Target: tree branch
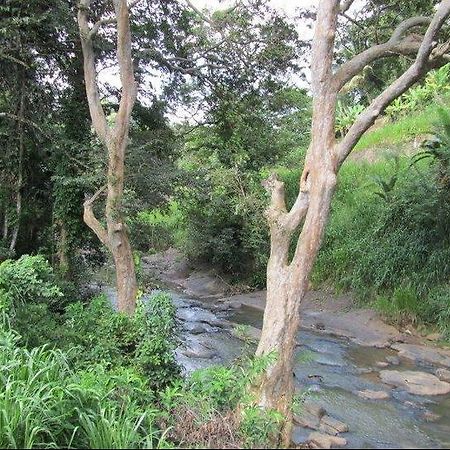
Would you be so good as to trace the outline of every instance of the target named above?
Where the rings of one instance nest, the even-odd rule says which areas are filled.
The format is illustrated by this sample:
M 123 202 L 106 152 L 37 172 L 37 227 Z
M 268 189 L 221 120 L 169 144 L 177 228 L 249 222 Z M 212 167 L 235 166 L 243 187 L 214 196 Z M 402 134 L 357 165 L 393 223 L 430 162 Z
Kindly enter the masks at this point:
M 417 54 L 415 61 L 409 68 L 369 105 L 369 107 L 358 117 L 336 149 L 336 165 L 340 166 L 357 143 L 360 138 L 374 122 L 379 115 L 390 103 L 401 95 L 416 82 L 422 78 L 430 66 L 435 66 L 437 63 L 437 59 L 441 57 L 440 53 L 447 48 L 440 49 L 434 45 L 438 34 L 450 14 L 450 0 L 444 0 L 439 6 L 426 32 Z M 437 54 L 432 55 L 437 49 Z
M 85 85 L 89 108 L 94 128 L 101 141 L 105 143 L 109 139 L 110 130 L 107 122 L 105 113 L 100 100 L 95 63 L 95 55 L 92 42 L 92 36 L 90 36 L 90 32 L 88 20 L 89 12 L 90 0 L 81 0 L 79 4 L 78 15 L 78 21 L 83 52 L 84 64 Z
M 355 56 L 350 60 L 342 65 L 335 74 L 333 83 L 338 93 L 344 86 L 348 82 L 355 76 L 362 71 L 364 67 L 376 60 L 382 58 L 395 55 L 407 55 L 416 54 L 420 47 L 422 40 L 411 36 L 404 37 L 405 33 L 412 28 L 417 26 L 430 24 L 432 18 L 419 16 L 405 20 L 398 25 L 387 42 L 372 47 Z
M 137 84 L 134 75 L 134 70 L 132 57 L 131 38 L 129 12 L 126 0 L 113 0 L 115 12 L 117 20 L 117 57 L 119 65 L 120 78 L 122 87 L 121 97 L 114 130 L 116 139 L 123 140 L 127 138 L 130 118 L 137 94 Z
M 272 173 L 269 178 L 263 181 L 262 185 L 271 196 L 270 204 L 265 213 L 266 216 L 271 226 L 275 225 L 281 230 L 286 231 L 289 235 L 296 230 L 305 216 L 309 205 L 309 197 L 307 192 L 301 189 L 294 204 L 288 213 L 285 202 L 285 187 L 284 182 L 280 180 L 276 174 Z
M 340 14 L 345 14 L 354 2 L 354 0 L 342 0 L 340 6 Z
M 93 209 L 93 204 L 99 196 L 105 192 L 107 186 L 105 185 L 98 190 L 93 196 L 85 201 L 83 205 L 84 207 L 84 213 L 83 217 L 84 221 L 94 232 L 99 239 L 107 248 L 111 249 L 108 234 L 106 230 L 98 220 L 95 216 Z

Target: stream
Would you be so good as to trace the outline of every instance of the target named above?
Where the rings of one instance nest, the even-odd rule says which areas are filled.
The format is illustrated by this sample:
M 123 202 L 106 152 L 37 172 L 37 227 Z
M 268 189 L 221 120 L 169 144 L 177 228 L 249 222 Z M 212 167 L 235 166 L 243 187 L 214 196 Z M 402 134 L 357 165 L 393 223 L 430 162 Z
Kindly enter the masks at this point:
M 396 360 L 391 368 L 397 370 L 417 370 L 434 373 L 436 367 L 398 358 L 394 350 L 360 346 L 344 338 L 312 331 L 300 330 L 296 354 L 295 375 L 297 389 L 325 409 L 330 416 L 349 425 L 350 431 L 342 435 L 347 441 L 347 448 L 450 448 L 450 395 L 426 396 L 411 395 L 400 388 L 394 389 L 381 382 L 378 374 L 380 370 L 378 364 L 390 358 Z M 245 306 L 237 309 L 215 307 L 211 301 L 194 298 L 169 289 L 177 310 L 177 317 L 181 330 L 181 345 L 176 351 L 177 359 L 187 373 L 216 364 L 228 364 L 246 352 L 251 355 L 255 346 L 234 336 L 230 331 L 234 324 L 247 325 L 258 328 L 262 328 L 262 312 Z M 357 396 L 357 390 L 386 391 L 391 397 L 386 400 L 367 400 Z M 292 440 L 298 444 L 306 441 L 312 430 L 295 426 Z M 104 291 L 115 305 L 115 289 L 108 288 Z
M 299 390 L 305 391 L 333 417 L 349 425 L 351 432 L 343 434 L 348 442 L 347 448 L 448 448 L 450 444 L 450 395 L 429 397 L 413 395 L 399 389 L 392 389 L 379 380 L 377 362 L 384 361 L 387 356 L 396 359 L 394 350 L 359 346 L 343 338 L 302 330 L 299 335 L 295 371 L 296 384 Z M 187 373 L 196 369 L 230 362 L 241 355 L 243 350 L 251 352 L 252 348 L 223 328 L 226 321 L 262 328 L 262 315 L 260 311 L 245 307 L 235 310 L 213 311 L 209 310 L 210 304 L 171 291 L 177 308 L 177 316 L 182 325 L 182 345 L 177 351 L 177 357 Z M 391 393 L 391 398 L 387 400 L 366 400 L 358 396 L 355 392 L 368 389 L 376 391 L 383 390 Z M 409 361 L 400 359 L 394 370 L 420 370 L 432 373 L 437 368 L 425 365 L 418 366 Z M 293 438 L 296 443 L 304 442 L 312 430 L 296 426 Z M 425 417 L 431 413 L 438 415 L 437 420 L 428 422 Z

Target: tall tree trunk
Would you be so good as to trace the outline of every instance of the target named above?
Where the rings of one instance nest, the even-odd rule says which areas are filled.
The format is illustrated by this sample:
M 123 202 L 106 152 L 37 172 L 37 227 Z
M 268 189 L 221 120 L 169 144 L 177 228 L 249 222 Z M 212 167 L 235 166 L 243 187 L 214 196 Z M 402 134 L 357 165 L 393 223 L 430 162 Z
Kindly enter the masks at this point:
M 119 311 L 132 314 L 136 306 L 137 285 L 133 255 L 122 211 L 125 154 L 128 140 L 130 119 L 136 96 L 137 89 L 135 80 L 131 50 L 131 37 L 128 6 L 126 0 L 112 0 L 117 26 L 117 59 L 119 67 L 122 93 L 114 127 L 109 126 L 100 100 L 95 63 L 95 55 L 92 41 L 101 26 L 106 21 L 100 20 L 90 28 L 89 21 L 90 0 L 81 0 L 79 7 L 78 18 L 84 61 L 84 69 L 85 83 L 90 113 L 95 131 L 108 150 L 107 194 L 105 211 L 106 229 L 96 218 L 93 211 L 93 203 L 103 191 L 103 187 L 84 203 L 84 221 L 91 228 L 101 241 L 110 251 L 113 257 L 116 271 L 116 282 Z
M 273 174 L 263 185 L 271 195 L 271 201 L 266 213 L 271 235 L 271 251 L 267 271 L 267 300 L 262 333 L 256 355 L 261 356 L 274 353 L 276 357 L 260 380 L 256 390 L 258 405 L 279 410 L 285 419 L 280 442 L 287 446 L 290 444 L 292 423 L 291 403 L 294 390 L 293 373 L 294 352 L 300 321 L 300 305 L 307 291 L 308 279 L 317 256 L 329 216 L 339 168 L 360 138 L 389 104 L 401 95 L 430 69 L 446 63 L 450 42 L 436 46 L 437 35 L 450 14 L 450 0 L 442 1 L 433 18 L 416 17 L 408 19 L 399 24 L 388 41 L 363 52 L 339 67 L 337 71 L 333 73 L 334 44 L 338 14 L 348 10 L 354 0 L 320 0 L 318 8 L 312 51 L 311 77 L 312 81 L 313 109 L 311 133 L 312 139 L 305 160 L 305 166 L 301 177 L 298 198 L 288 212 L 285 202 L 284 184 Z M 408 54 L 417 53 L 416 59 L 410 68 L 377 97 L 355 121 L 341 141 L 337 143 L 335 139 L 335 114 L 338 92 L 368 64 L 378 59 L 395 54 Z M 411 40 L 404 36 L 410 29 L 419 26 L 429 25 L 421 41 Z M 303 223 L 293 259 L 289 262 L 289 247 L 295 232 Z
M 25 80 L 22 83 L 20 98 L 18 129 L 19 138 L 18 147 L 19 152 L 18 159 L 18 175 L 16 185 L 15 199 L 16 205 L 16 219 L 15 221 L 9 248 L 10 253 L 14 253 L 16 247 L 20 226 L 22 210 L 22 196 L 23 174 L 24 143 L 24 132 L 23 128 L 24 122 L 24 112 L 25 90 Z

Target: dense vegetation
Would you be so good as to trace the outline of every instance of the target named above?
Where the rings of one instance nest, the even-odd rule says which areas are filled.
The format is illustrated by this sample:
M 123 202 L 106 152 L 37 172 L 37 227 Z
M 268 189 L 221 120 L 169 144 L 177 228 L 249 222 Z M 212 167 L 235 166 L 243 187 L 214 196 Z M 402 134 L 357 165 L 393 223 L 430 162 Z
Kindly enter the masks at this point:
M 309 54 L 309 42 L 301 41 L 291 20 L 259 0 L 242 1 L 240 7 L 213 13 L 208 26 L 200 13 L 177 1 L 139 1 L 131 18 L 135 69 L 140 88 L 131 119 L 126 161 L 123 212 L 132 245 L 140 286 L 137 312 L 131 316 L 117 312 L 109 297 L 91 289 L 90 281 L 99 277 L 103 267 L 112 265 L 111 257 L 83 222 L 83 202 L 104 184 L 108 156 L 93 132 L 86 100 L 76 1 L 8 0 L 0 8 L 0 163 L 0 448 L 84 448 L 255 447 L 268 446 L 283 419 L 275 411 L 264 411 L 254 405 L 248 389 L 274 357 L 253 358 L 246 354 L 229 367 L 216 366 L 185 376 L 174 355 L 179 343 L 179 330 L 170 294 L 154 293 L 139 264 L 141 256 L 175 247 L 193 263 L 210 266 L 240 291 L 264 288 L 270 243 L 264 211 L 269 200 L 261 183 L 274 171 L 285 183 L 289 205 L 295 202 L 304 156 L 310 142 L 311 92 L 298 78 L 305 78 L 301 65 Z M 385 317 L 400 326 L 439 330 L 443 340 L 450 341 L 450 68 L 450 63 L 436 70 L 395 101 L 360 142 L 340 173 L 329 226 L 312 276 L 313 288 L 350 293 L 362 304 L 378 309 Z M 355 21 L 341 28 L 337 58 L 342 61 L 389 37 L 390 25 L 414 14 L 429 14 L 435 2 L 416 0 L 399 6 L 387 1 L 368 2 Z M 336 136 L 339 140 L 370 101 L 405 69 L 407 57 L 379 60 L 352 80 L 339 97 Z M 114 56 L 115 35 L 107 22 L 95 45 L 100 73 L 107 70 Z M 114 123 L 119 106 L 120 92 L 104 77 L 101 92 L 108 123 Z M 95 1 L 92 16 L 95 21 L 112 13 L 108 2 Z M 312 11 L 300 11 L 301 20 L 311 21 Z

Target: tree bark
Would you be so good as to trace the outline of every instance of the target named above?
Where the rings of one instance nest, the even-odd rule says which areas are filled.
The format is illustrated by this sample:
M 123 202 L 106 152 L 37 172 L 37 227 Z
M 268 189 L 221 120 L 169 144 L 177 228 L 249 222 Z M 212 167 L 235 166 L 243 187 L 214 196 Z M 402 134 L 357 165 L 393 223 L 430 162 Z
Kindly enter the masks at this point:
M 22 81 L 19 110 L 18 133 L 19 137 L 18 148 L 19 152 L 18 157 L 19 157 L 18 164 L 18 176 L 16 184 L 15 200 L 16 204 L 16 218 L 12 234 L 9 250 L 12 255 L 15 251 L 20 227 L 20 223 L 22 211 L 22 196 L 23 174 L 24 143 L 24 132 L 23 127 L 24 121 L 25 81 Z
M 122 87 L 121 99 L 114 127 L 109 127 L 100 100 L 95 63 L 95 55 L 92 41 L 102 24 L 111 21 L 99 21 L 90 29 L 89 24 L 89 14 L 90 0 L 81 0 L 79 8 L 78 17 L 84 61 L 84 71 L 86 90 L 91 118 L 95 131 L 108 150 L 107 194 L 105 211 L 106 229 L 96 217 L 93 211 L 93 203 L 104 190 L 100 190 L 84 203 L 84 221 L 92 229 L 99 239 L 110 251 L 113 257 L 116 271 L 116 283 L 119 311 L 131 314 L 135 311 L 136 303 L 137 285 L 133 255 L 126 227 L 122 210 L 125 156 L 129 132 L 129 125 L 132 111 L 136 97 L 136 88 L 131 51 L 131 37 L 128 8 L 126 0 L 113 0 L 115 19 L 117 26 L 117 57 Z
M 262 184 L 272 196 L 266 215 L 270 229 L 271 251 L 267 269 L 267 298 L 261 338 L 255 356 L 274 354 L 276 358 L 270 364 L 256 386 L 256 401 L 261 407 L 279 410 L 285 419 L 278 443 L 287 446 L 291 443 L 292 418 L 291 405 L 294 391 L 293 368 L 297 335 L 300 323 L 300 305 L 307 291 L 309 277 L 318 253 L 330 213 L 332 199 L 336 186 L 337 175 L 341 165 L 363 134 L 386 107 L 432 68 L 444 63 L 449 45 L 434 47 L 437 35 L 450 14 L 450 0 L 443 0 L 433 18 L 418 17 L 409 19 L 397 27 L 388 43 L 367 50 L 333 72 L 334 44 L 338 15 L 349 8 L 352 2 L 347 0 L 320 0 L 317 15 L 312 51 L 311 77 L 312 81 L 313 107 L 311 142 L 307 152 L 297 199 L 290 211 L 286 210 L 284 184 L 274 174 Z M 409 69 L 389 86 L 357 119 L 340 142 L 335 140 L 335 113 L 338 93 L 349 80 L 365 67 L 366 62 L 386 57 L 390 51 L 410 53 L 414 50 L 418 55 Z M 430 24 L 420 43 L 410 41 L 404 35 L 412 26 Z M 302 226 L 293 258 L 289 262 L 289 251 L 291 240 L 301 224 Z

